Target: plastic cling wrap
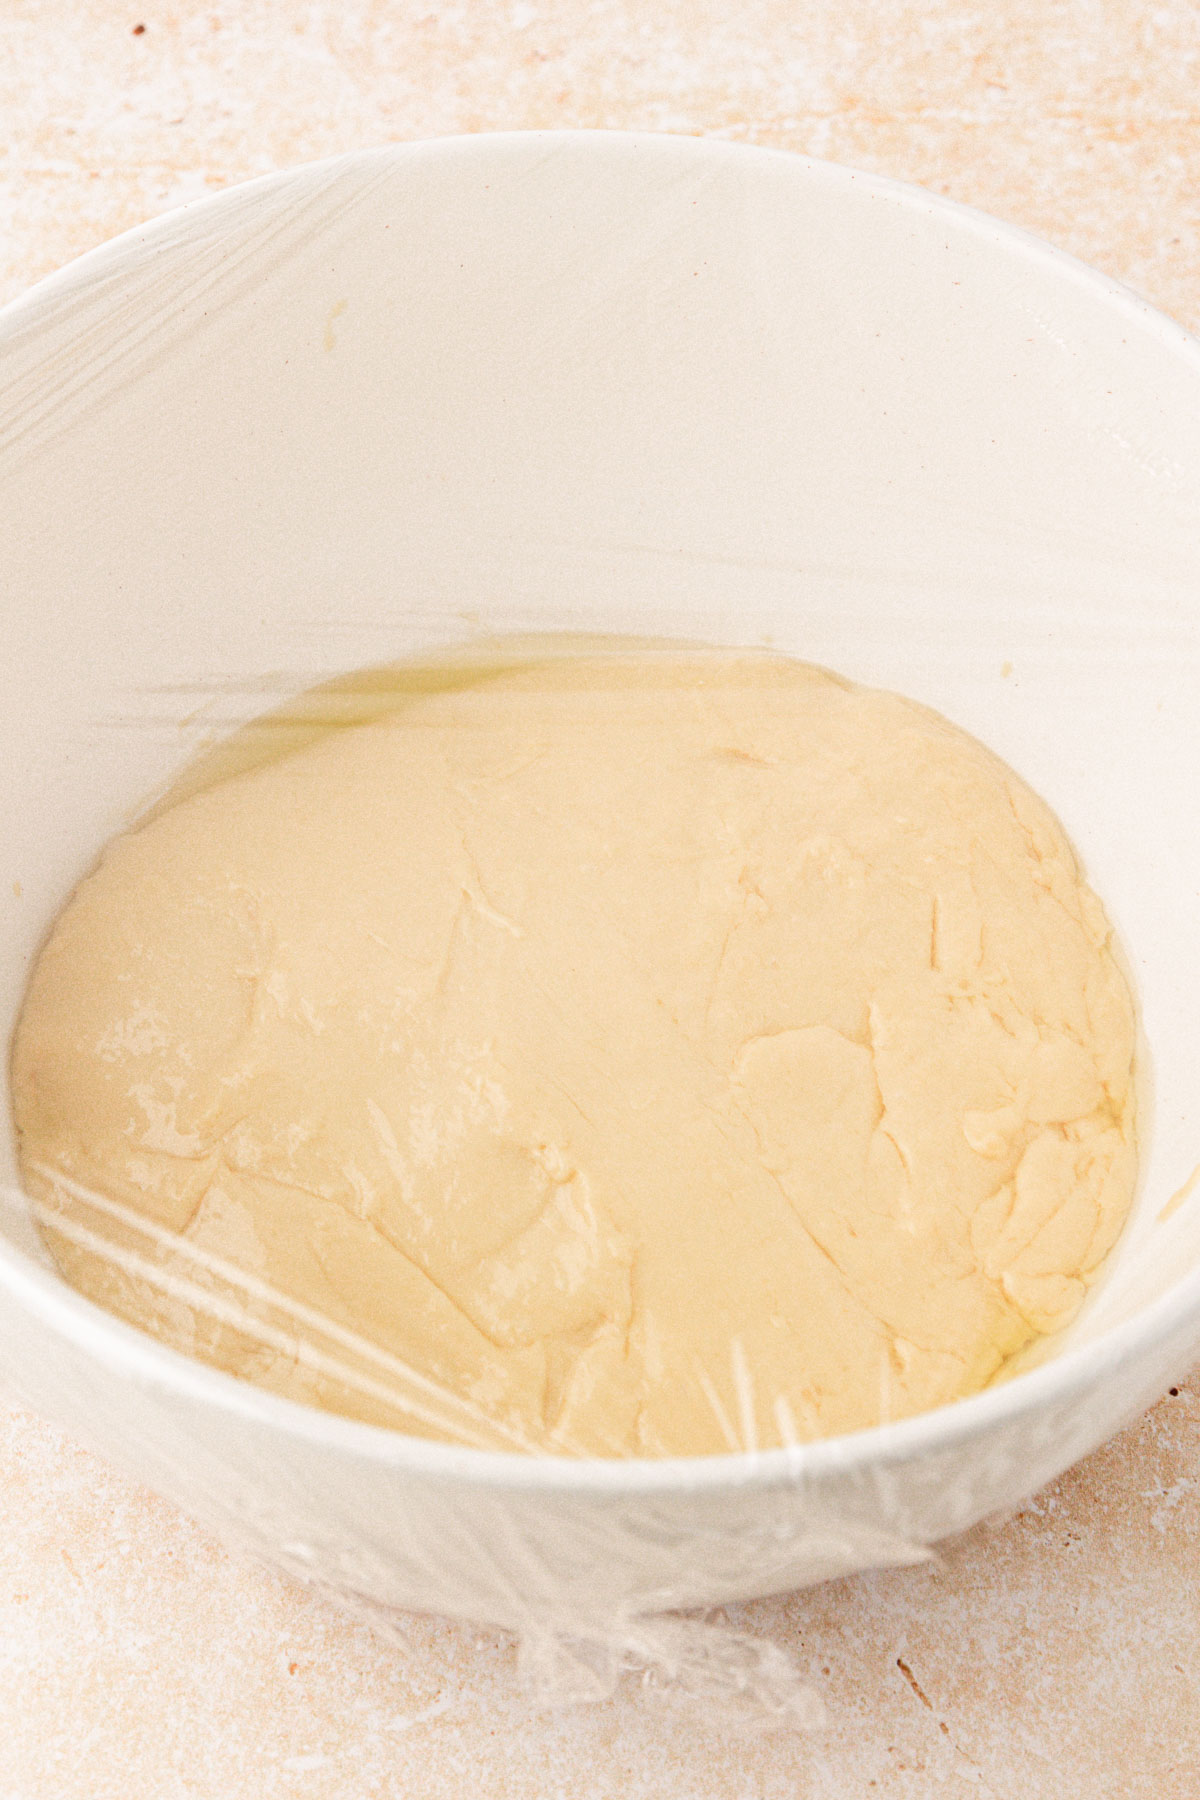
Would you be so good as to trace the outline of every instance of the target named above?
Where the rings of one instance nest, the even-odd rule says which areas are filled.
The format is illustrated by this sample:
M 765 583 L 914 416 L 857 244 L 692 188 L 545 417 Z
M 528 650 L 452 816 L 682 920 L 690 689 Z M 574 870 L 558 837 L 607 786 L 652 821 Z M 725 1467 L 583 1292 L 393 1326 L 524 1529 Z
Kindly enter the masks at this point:
M 110 1323 L 103 1357 L 75 1339 L 79 1317 L 59 1325 L 48 1347 L 17 1318 L 10 1320 L 10 1375 L 31 1403 L 49 1405 L 86 1441 L 147 1478 L 238 1548 L 249 1548 L 402 1646 L 405 1612 L 415 1609 L 502 1627 L 518 1639 L 518 1672 L 536 1703 L 555 1705 L 602 1698 L 631 1674 L 667 1704 L 700 1703 L 752 1728 L 811 1728 L 823 1718 L 822 1704 L 806 1668 L 780 1647 L 707 1617 L 711 1607 L 873 1568 L 927 1561 L 938 1541 L 989 1513 L 1006 1510 L 1088 1447 L 1102 1407 L 1114 1426 L 1155 1396 L 1182 1366 L 1190 1347 L 1190 1320 L 1177 1325 L 1133 1383 L 1112 1381 L 1122 1362 L 1119 1340 L 1097 1364 L 1092 1392 L 1054 1397 L 1031 1417 L 1019 1412 L 961 1444 L 894 1445 L 862 1458 L 852 1439 L 798 1451 L 746 1452 L 731 1474 L 712 1458 L 708 1474 L 663 1464 L 658 1482 L 639 1469 L 625 1487 L 594 1481 L 595 1466 L 521 1454 L 504 1470 L 465 1467 L 458 1452 L 422 1454 L 415 1441 L 356 1426 L 323 1433 L 320 1417 L 235 1384 L 248 1406 L 229 1405 L 229 1381 L 192 1364 L 198 1380 L 182 1380 L 171 1353 L 158 1347 L 148 1358 L 140 1335 Z M 17 1294 L 33 1316 L 62 1289 L 58 1277 L 26 1266 Z M 29 1226 L 29 1201 L 10 1189 L 2 1222 L 14 1234 Z M 184 1295 L 190 1309 L 220 1305 L 213 1269 Z M 115 1263 L 141 1278 L 146 1267 L 101 1235 Z M 579 1486 L 553 1479 L 565 1466 L 584 1471 Z M 54 1233 L 64 1222 L 43 1206 L 40 1229 Z M 251 1310 L 234 1304 L 239 1330 L 251 1329 Z M 515 1461 L 532 1475 L 527 1484 L 510 1485 Z M 397 1384 L 411 1406 L 411 1371 Z M 71 1312 L 91 1312 L 86 1301 L 70 1297 Z M 213 1404 L 227 1416 L 212 1429 Z
M 695 141 L 564 133 L 397 147 L 290 172 L 186 209 L 98 251 L 0 316 L 0 586 L 7 597 L 1 674 L 0 990 L 8 1035 L 52 921 L 149 793 L 169 791 L 198 751 L 329 675 L 431 653 L 478 634 L 629 634 L 647 639 L 766 646 L 911 698 L 978 736 L 1050 803 L 1124 944 L 1141 1007 L 1140 1179 L 1129 1222 L 1103 1264 L 1115 1221 L 1102 1182 L 1048 1232 L 1042 1164 L 1008 1200 L 1005 1158 L 1015 1132 L 1057 1132 L 1059 1151 L 1098 1172 L 1103 1105 L 1054 1031 L 1038 1096 L 986 1094 L 967 1120 L 969 1154 L 997 1169 L 973 1257 L 1035 1332 L 1003 1371 L 1012 1377 L 949 1403 L 943 1345 L 894 1319 L 871 1366 L 869 1415 L 823 1422 L 808 1411 L 803 1381 L 782 1380 L 766 1305 L 738 1335 L 714 1306 L 705 1354 L 687 1367 L 665 1355 L 640 1436 L 629 1394 L 618 1440 L 599 1455 L 580 1388 L 552 1445 L 531 1429 L 567 1392 L 582 1357 L 542 1355 L 462 1272 L 430 1261 L 493 1388 L 444 1381 L 403 1337 L 354 1309 L 277 1280 L 251 1241 L 154 1211 L 125 1180 L 57 1151 L 20 1170 L 15 1141 L 1 1145 L 0 1355 L 6 1380 L 97 1449 L 283 1569 L 395 1633 L 406 1608 L 483 1620 L 520 1636 L 522 1667 L 542 1695 L 594 1695 L 638 1668 L 662 1694 L 723 1696 L 750 1717 L 812 1723 L 809 1672 L 707 1618 L 709 1608 L 872 1566 L 926 1558 L 938 1540 L 1015 1503 L 1155 1398 L 1197 1347 L 1196 543 L 1200 543 L 1200 360 L 1192 343 L 1140 303 L 1019 234 L 906 188 L 802 161 Z M 768 954 L 756 1021 L 724 1062 L 745 1102 L 742 1131 L 778 1180 L 781 1202 L 807 1178 L 777 1131 L 779 1094 L 810 1092 L 816 1064 L 838 1068 L 831 1169 L 876 1133 L 867 1065 L 891 1093 L 904 1048 L 881 1001 L 874 1018 L 783 1019 Z M 519 1119 L 538 1156 L 510 1162 L 514 1237 L 470 1246 L 494 1275 L 549 1190 L 595 1253 L 586 1281 L 563 1269 L 558 1346 L 595 1342 L 588 1365 L 614 1389 L 635 1257 L 568 1156 L 560 1117 Z M 451 974 L 495 932 L 516 947 L 528 916 L 511 895 L 466 870 Z M 665 928 L 649 971 L 710 957 L 700 1005 L 723 1027 L 724 984 L 740 971 L 738 936 L 711 945 Z M 955 897 L 919 913 L 930 971 L 969 937 Z M 859 1291 L 873 1237 L 813 1218 L 829 1255 Z M 189 1121 L 164 1114 L 141 1176 L 162 1197 Z M 809 857 L 851 904 L 858 871 L 828 831 Z M 245 1011 L 252 1051 L 287 990 L 269 971 Z M 411 1141 L 382 1102 L 373 1155 L 403 1161 Z M 737 753 L 713 762 L 730 795 L 771 772 Z M 231 912 L 239 966 L 256 967 L 253 908 Z M 940 1039 L 952 1080 L 973 1055 L 960 1019 Z M 695 898 L 695 868 L 664 859 L 664 895 Z M 899 1191 L 899 1149 L 873 1148 L 881 1193 Z M 747 915 L 770 906 L 756 869 L 738 889 Z M 233 1111 L 231 1204 L 249 1145 Z M 718 1133 L 696 1159 L 710 1175 L 725 1153 Z M 1011 827 L 1037 847 L 1042 821 L 1026 812 Z M 551 1069 L 576 1101 L 579 1069 Z

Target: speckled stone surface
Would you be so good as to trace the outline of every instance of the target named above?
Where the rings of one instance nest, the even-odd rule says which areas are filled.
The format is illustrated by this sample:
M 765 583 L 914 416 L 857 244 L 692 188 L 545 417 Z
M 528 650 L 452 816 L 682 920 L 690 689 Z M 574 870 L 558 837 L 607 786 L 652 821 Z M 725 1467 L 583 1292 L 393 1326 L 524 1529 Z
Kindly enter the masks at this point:
M 865 1577 L 731 1611 L 728 1617 L 794 1651 L 828 1705 L 829 1727 L 814 1736 L 749 1734 L 628 1687 L 608 1703 L 532 1714 L 516 1683 L 512 1648 L 499 1636 L 414 1618 L 396 1647 L 224 1548 L 38 1421 L 0 1402 L 0 1800 L 458 1800 L 617 1800 L 914 1800 L 973 1793 L 999 1800 L 1196 1800 L 1200 1795 L 1200 1386 L 1184 1384 L 1145 1419 L 1009 1519 L 950 1544 L 937 1567 Z M 0 299 L 144 216 L 261 171 L 391 139 L 500 128 L 599 126 L 709 133 L 806 151 L 916 181 L 1025 225 L 1125 280 L 1189 325 L 1200 324 L 1200 11 L 1188 0 L 997 0 L 988 8 L 939 0 L 561 0 L 557 3 L 247 0 L 235 8 L 80 0 L 6 0 L 0 18 Z

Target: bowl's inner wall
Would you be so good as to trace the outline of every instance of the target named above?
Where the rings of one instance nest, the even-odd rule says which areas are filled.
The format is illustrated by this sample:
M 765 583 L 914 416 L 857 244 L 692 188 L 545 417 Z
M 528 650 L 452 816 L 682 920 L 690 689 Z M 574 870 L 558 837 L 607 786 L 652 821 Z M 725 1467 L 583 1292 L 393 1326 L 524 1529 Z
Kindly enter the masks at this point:
M 6 604 L 0 775 L 0 1015 L 10 1029 L 35 949 L 56 909 L 103 843 L 204 740 L 330 674 L 487 631 L 605 630 L 769 643 L 936 705 L 1002 754 L 1059 811 L 1118 927 L 1139 989 L 1155 1093 L 1140 1204 L 1116 1258 L 1154 1292 L 1175 1278 L 1196 1219 L 1186 1203 L 1166 1229 L 1156 1215 L 1200 1160 L 1199 835 L 1200 351 L 1167 321 L 1047 251 L 921 194 L 804 161 L 678 141 L 579 134 L 404 147 L 255 184 L 110 245 L 0 318 L 1 588 Z

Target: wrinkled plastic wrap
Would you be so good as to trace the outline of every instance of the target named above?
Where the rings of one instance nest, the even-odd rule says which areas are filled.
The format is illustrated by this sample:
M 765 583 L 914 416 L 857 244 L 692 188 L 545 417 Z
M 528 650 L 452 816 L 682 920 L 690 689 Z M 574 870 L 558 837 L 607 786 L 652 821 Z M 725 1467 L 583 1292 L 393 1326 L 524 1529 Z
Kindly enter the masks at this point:
M 953 1444 L 888 1445 L 864 1458 L 854 1441 L 709 1460 L 709 1468 L 641 1465 L 622 1486 L 620 1465 L 562 1480 L 563 1459 L 505 1456 L 527 1470 L 469 1467 L 473 1456 L 398 1438 L 399 1459 L 378 1447 L 391 1434 L 316 1415 L 296 1429 L 294 1408 L 192 1364 L 192 1381 L 180 1377 L 172 1351 L 147 1351 L 129 1326 L 106 1324 L 108 1367 L 62 1329 L 43 1339 L 29 1284 L 62 1285 L 49 1271 L 20 1270 L 12 1251 L 7 1284 L 19 1303 L 7 1331 L 6 1375 L 33 1404 L 46 1407 L 92 1445 L 151 1482 L 238 1548 L 249 1548 L 403 1646 L 405 1612 L 414 1608 L 502 1627 L 517 1636 L 519 1674 L 536 1703 L 561 1704 L 602 1698 L 630 1674 L 667 1704 L 701 1704 L 751 1728 L 808 1728 L 823 1718 L 819 1690 L 802 1662 L 777 1645 L 707 1616 L 710 1608 L 875 1567 L 928 1561 L 936 1542 L 988 1513 L 1006 1510 L 1162 1391 L 1194 1346 L 1194 1321 L 1186 1312 L 1133 1370 L 1117 1333 L 1104 1347 L 1086 1383 Z M 6 1226 L 30 1224 L 22 1196 L 8 1191 Z M 95 1310 L 71 1294 L 68 1312 Z
M 820 1703 L 802 1663 L 704 1615 L 725 1604 L 875 1566 L 925 1560 L 938 1540 L 1016 1504 L 1160 1394 L 1200 1345 L 1200 1190 L 1184 1191 L 1200 1154 L 1193 1082 L 1200 1055 L 1196 546 L 1200 541 L 1200 359 L 1189 339 L 1128 296 L 1003 228 L 906 189 L 791 159 L 684 141 L 537 135 L 398 148 L 260 182 L 165 219 L 88 257 L 0 315 L 0 567 L 6 610 L 0 989 L 11 1023 L 43 933 L 97 850 L 202 748 L 278 698 L 350 669 L 491 632 L 577 630 L 766 643 L 932 704 L 991 744 L 1059 811 L 1126 943 L 1142 1005 L 1151 1098 L 1140 1196 L 1109 1273 L 1062 1341 L 1018 1379 L 937 1413 L 814 1445 L 653 1464 L 530 1456 L 472 1428 L 444 1445 L 323 1415 L 239 1383 L 148 1339 L 69 1290 L 50 1267 L 8 1153 L 0 1228 L 0 1368 L 19 1393 L 220 1532 L 392 1633 L 414 1607 L 516 1632 L 523 1674 L 541 1699 L 594 1698 L 632 1671 L 665 1696 L 721 1703 L 753 1721 L 814 1725 Z M 381 1352 L 258 1294 L 262 1325 L 374 1385 L 445 1415 L 445 1400 Z M 245 1323 L 245 1277 L 174 1266 L 171 1278 Z M 74 1208 L 72 1228 L 110 1243 L 111 1198 Z M 122 1254 L 154 1264 L 155 1247 L 122 1224 Z
M 665 1611 L 698 1590 L 721 1601 L 813 1583 L 864 1567 L 895 1566 L 929 1560 L 932 1538 L 960 1521 L 969 1486 L 948 1493 L 932 1533 L 928 1512 L 913 1508 L 911 1482 L 873 1469 L 851 1504 L 831 1505 L 805 1480 L 804 1451 L 745 1455 L 746 1478 L 774 1463 L 771 1501 L 757 1506 L 755 1520 L 693 1517 L 682 1534 L 671 1505 L 657 1505 L 654 1495 L 625 1496 L 582 1522 L 572 1519 L 559 1547 L 553 1505 L 515 1520 L 506 1501 L 463 1492 L 432 1520 L 407 1519 L 398 1557 L 393 1520 L 385 1548 L 299 1525 L 291 1494 L 268 1466 L 253 1480 L 218 1456 L 198 1459 L 192 1446 L 183 1487 L 176 1466 L 167 1469 L 167 1488 L 238 1547 L 250 1542 L 261 1554 L 401 1646 L 404 1641 L 403 1611 L 416 1605 L 504 1627 L 517 1634 L 519 1676 L 537 1703 L 564 1704 L 603 1698 L 628 1674 L 669 1704 L 700 1704 L 747 1728 L 811 1728 L 823 1722 L 823 1704 L 799 1663 L 781 1647 L 726 1624 Z M 464 1445 L 527 1456 L 528 1446 L 508 1444 L 493 1422 L 465 1415 L 457 1398 L 365 1340 L 94 1191 L 61 1177 L 57 1201 L 38 1204 L 16 1190 L 3 1191 L 7 1223 L 32 1243 L 31 1222 L 161 1290 L 198 1314 L 236 1327 L 409 1415 L 420 1414 L 439 1436 Z M 1146 1270 L 1135 1260 L 1127 1276 L 1102 1287 L 1095 1310 L 1118 1316 L 1136 1309 Z M 1015 1505 L 1029 1482 L 1028 1470 L 993 1448 L 989 1478 L 1001 1481 Z M 1039 1449 L 1056 1463 L 1065 1445 L 1048 1431 Z M 83 1435 L 107 1449 L 104 1433 L 88 1420 Z M 661 1586 L 648 1597 L 643 1584 L 652 1567 Z M 1152 1396 L 1162 1378 L 1154 1376 L 1142 1396 Z M 661 1578 L 664 1549 L 672 1575 Z

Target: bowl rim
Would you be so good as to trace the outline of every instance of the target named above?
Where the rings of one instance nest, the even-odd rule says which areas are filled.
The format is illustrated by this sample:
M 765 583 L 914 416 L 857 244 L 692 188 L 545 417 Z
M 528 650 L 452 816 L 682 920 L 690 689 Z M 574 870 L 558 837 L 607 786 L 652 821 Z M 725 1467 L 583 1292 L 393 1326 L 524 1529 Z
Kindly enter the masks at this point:
M 1101 1383 L 1133 1349 L 1149 1354 L 1191 1324 L 1193 1344 L 1200 1335 L 1200 1265 L 1164 1293 L 1088 1341 L 994 1387 L 908 1418 L 791 1447 L 691 1457 L 609 1459 L 568 1457 L 466 1448 L 325 1412 L 269 1392 L 180 1353 L 99 1307 L 0 1234 L 0 1294 L 111 1373 L 324 1449 L 425 1478 L 488 1489 L 595 1498 L 767 1488 L 874 1470 L 954 1451 L 1043 1409 L 1068 1403 Z M 70 291 L 119 272 L 131 253 L 201 226 L 249 196 L 377 165 L 460 158 L 484 163 L 526 153 L 532 140 L 551 150 L 597 155 L 638 154 L 704 165 L 718 162 L 786 168 L 799 182 L 858 191 L 949 224 L 957 234 L 986 241 L 999 253 L 1042 265 L 1200 368 L 1200 339 L 1123 283 L 1016 225 L 911 183 L 786 150 L 669 133 L 574 129 L 457 134 L 384 145 L 292 166 L 241 182 L 162 213 L 100 244 L 42 279 L 0 308 L 0 344 L 37 326 L 39 316 Z

